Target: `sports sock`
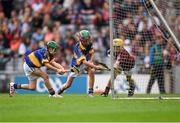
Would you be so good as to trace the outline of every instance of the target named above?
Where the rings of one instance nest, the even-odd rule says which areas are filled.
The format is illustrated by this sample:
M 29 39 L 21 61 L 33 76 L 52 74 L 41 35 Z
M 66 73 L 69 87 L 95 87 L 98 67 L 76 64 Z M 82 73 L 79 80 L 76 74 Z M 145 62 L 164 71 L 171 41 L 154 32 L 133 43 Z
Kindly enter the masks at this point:
M 110 89 L 110 87 L 106 87 L 105 89 L 105 93 L 108 94 Z
M 17 89 L 21 89 L 21 84 L 14 84 L 14 88 Z
M 52 88 L 48 90 L 50 95 L 54 95 L 55 93 L 54 89 Z
M 88 94 L 93 94 L 93 88 L 89 88 Z
M 59 89 L 58 93 L 59 95 L 63 93 L 65 91 L 61 89 Z

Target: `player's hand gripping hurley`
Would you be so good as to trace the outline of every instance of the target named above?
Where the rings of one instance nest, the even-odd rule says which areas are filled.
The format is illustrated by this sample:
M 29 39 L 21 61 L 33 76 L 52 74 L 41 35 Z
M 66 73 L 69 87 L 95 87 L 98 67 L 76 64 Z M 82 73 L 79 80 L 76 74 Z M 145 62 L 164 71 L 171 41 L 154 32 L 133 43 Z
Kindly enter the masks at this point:
M 63 73 L 67 73 L 74 72 L 77 74 L 81 73 L 80 72 L 80 70 L 76 67 L 75 66 L 70 69 L 64 70 Z M 59 74 L 61 73 L 56 73 Z
M 105 68 L 103 70 L 107 71 L 111 71 L 111 68 L 110 68 L 104 63 L 97 61 L 93 62 L 97 65 L 103 67 L 101 68 Z M 117 68 L 114 68 L 115 73 L 117 73 L 117 74 L 121 73 L 121 69 Z

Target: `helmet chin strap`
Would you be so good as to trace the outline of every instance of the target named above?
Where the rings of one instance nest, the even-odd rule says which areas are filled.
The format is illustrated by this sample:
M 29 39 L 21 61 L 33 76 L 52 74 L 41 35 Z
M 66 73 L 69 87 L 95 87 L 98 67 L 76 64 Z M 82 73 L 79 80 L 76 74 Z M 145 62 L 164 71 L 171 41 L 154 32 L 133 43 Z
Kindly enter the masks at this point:
M 55 54 L 55 49 L 52 49 L 51 53 L 48 49 L 48 52 L 51 57 L 52 56 Z

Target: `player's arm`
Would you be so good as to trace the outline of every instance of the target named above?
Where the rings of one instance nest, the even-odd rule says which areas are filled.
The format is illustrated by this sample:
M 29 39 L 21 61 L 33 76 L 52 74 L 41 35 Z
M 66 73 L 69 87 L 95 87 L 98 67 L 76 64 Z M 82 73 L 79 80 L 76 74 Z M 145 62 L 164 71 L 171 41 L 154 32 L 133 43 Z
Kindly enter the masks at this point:
M 42 62 L 46 67 L 50 69 L 55 71 L 60 74 L 64 73 L 64 71 L 52 65 L 53 64 L 46 59 L 43 59 Z
M 87 61 L 93 64 L 94 60 L 94 50 L 93 49 L 89 51 L 90 57 L 91 58 Z M 88 68 L 92 68 L 94 67 L 90 67 Z M 92 53 L 92 51 L 93 51 L 93 52 Z M 95 69 L 96 69 L 96 68 L 95 67 Z
M 88 61 L 93 62 L 94 60 L 94 54 L 91 54 L 90 60 Z
M 48 68 L 57 72 L 58 72 L 58 68 L 53 66 L 51 63 L 47 62 L 43 64 Z
M 97 69 L 101 69 L 99 66 L 95 65 L 91 62 L 86 60 L 86 59 L 85 55 L 81 54 L 80 55 L 78 59 L 77 58 L 77 63 L 78 65 L 82 63 L 89 67 L 91 67 Z
M 44 65 L 48 68 L 55 71 L 60 74 L 63 74 L 64 72 L 64 71 L 58 68 L 53 66 L 51 63 L 47 62 L 45 62 Z
M 86 58 L 85 54 L 84 54 L 77 49 L 76 48 L 74 52 L 77 58 L 77 61 L 76 61 L 79 66 L 81 63 L 82 63 L 89 67 L 91 67 L 97 69 L 103 69 L 99 66 L 95 65 L 90 61 L 93 60 L 93 56 L 91 56 L 90 60 L 88 61 L 87 62 Z M 94 49 L 90 50 L 89 54 L 93 55 L 91 54 L 93 54 L 93 50 Z
M 59 69 L 60 69 L 64 70 L 63 65 L 62 67 L 59 63 L 55 62 L 54 58 L 50 63 L 50 64 Z
M 113 67 L 116 68 L 118 68 L 120 63 L 119 58 L 118 60 L 119 56 L 118 56 L 115 62 Z
M 103 68 L 97 65 L 95 65 L 91 62 L 89 61 L 83 60 L 82 63 L 89 67 L 91 67 L 99 70 L 103 69 Z
M 89 52 L 90 56 L 91 56 L 89 61 L 92 62 L 94 61 L 94 49 L 91 49 Z
M 114 62 L 114 68 L 118 68 L 119 64 L 119 60 L 116 60 L 115 64 Z
M 94 63 L 94 49 L 93 48 L 89 51 L 90 59 L 89 58 L 88 62 L 94 65 L 93 61 Z M 89 63 L 85 63 L 88 67 L 93 68 L 95 67 L 89 67 L 92 65 L 88 66 L 87 64 Z M 97 66 L 96 64 L 95 66 Z M 95 69 L 97 69 L 96 67 Z M 85 62 L 86 62 L 86 61 L 85 60 Z

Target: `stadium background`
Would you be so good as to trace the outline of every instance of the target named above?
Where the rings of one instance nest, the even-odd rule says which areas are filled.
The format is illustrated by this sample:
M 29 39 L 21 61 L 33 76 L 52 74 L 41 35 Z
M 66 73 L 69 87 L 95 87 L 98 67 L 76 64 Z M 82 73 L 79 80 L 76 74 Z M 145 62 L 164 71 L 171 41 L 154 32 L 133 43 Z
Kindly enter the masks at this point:
M 109 36 L 109 8 L 107 0 L 0 0 L 0 93 L 0 122 L 9 121 L 13 122 L 26 121 L 87 121 L 99 121 L 103 122 L 108 121 L 135 121 L 139 122 L 146 121 L 180 121 L 180 111 L 179 100 L 112 100 L 111 97 L 103 98 L 99 96 L 95 96 L 95 98 L 88 98 L 86 94 L 87 88 L 87 76 L 83 75 L 77 78 L 71 88 L 65 93 L 84 93 L 82 94 L 65 94 L 65 99 L 49 99 L 46 94 L 16 94 L 14 98 L 10 98 L 8 95 L 8 85 L 9 81 L 27 82 L 27 78 L 24 76 L 22 64 L 23 64 L 22 55 L 28 50 L 34 50 L 38 48 L 43 47 L 46 42 L 50 40 L 54 40 L 58 42 L 61 48 L 57 56 L 57 61 L 65 67 L 69 68 L 72 51 L 73 46 L 76 42 L 73 36 L 76 32 L 82 29 L 89 29 L 95 40 L 94 39 L 93 45 L 95 49 L 95 59 L 110 64 L 110 60 L 107 55 L 107 51 L 110 47 Z M 143 43 L 152 32 L 153 27 L 150 22 L 147 24 L 148 30 L 143 30 L 144 21 L 147 21 L 149 17 L 146 10 L 141 6 L 143 1 L 144 0 L 118 0 L 119 5 L 116 7 L 120 7 L 125 13 L 119 13 L 119 17 L 123 18 L 122 25 L 120 23 L 119 28 L 120 28 L 129 34 L 121 33 L 127 35 L 122 35 L 125 39 L 125 48 L 135 56 L 136 56 L 136 64 L 133 70 L 135 77 L 139 83 L 138 87 L 145 89 L 139 91 L 137 87 L 135 92 L 145 93 L 146 85 L 149 79 L 149 49 L 152 44 L 150 43 Z M 163 0 L 158 0 L 157 5 L 161 10 L 171 28 L 172 28 L 178 39 L 180 39 L 180 28 L 176 25 L 180 24 L 179 0 L 170 0 L 166 2 Z M 166 89 L 168 93 L 176 92 L 177 94 L 180 90 L 179 84 L 178 84 L 180 69 L 179 65 L 180 61 L 180 54 L 170 44 L 166 43 L 164 45 L 164 51 L 169 56 L 172 67 L 166 69 L 170 78 L 173 77 L 174 80 L 170 82 L 176 83 L 176 86 L 168 85 Z M 98 94 L 105 87 L 108 77 L 110 76 L 108 72 L 97 72 L 96 75 L 95 89 Z M 58 76 L 52 71 L 44 69 L 50 74 L 52 74 L 50 80 L 53 82 L 53 86 L 56 90 L 65 81 L 67 76 Z M 141 16 L 140 20 L 134 25 L 128 27 L 129 17 L 135 20 L 138 18 L 137 14 L 132 12 L 136 10 Z M 43 85 L 43 83 L 40 78 L 38 81 L 38 92 L 44 92 L 46 90 Z M 154 93 L 159 93 L 156 85 L 153 86 L 155 87 Z M 123 91 L 125 84 L 118 87 Z M 128 35 L 134 35 L 132 39 L 128 39 Z M 146 98 L 152 95 L 144 95 Z M 141 36 L 145 36 L 145 38 L 140 39 Z M 173 72 L 175 67 L 177 72 Z M 123 82 L 126 80 L 118 79 Z M 172 79 L 166 79 L 167 82 Z M 144 33 L 140 32 L 148 31 Z
M 106 62 L 106 64 L 110 64 L 110 60 L 107 56 L 107 51 L 110 47 L 109 36 L 109 13 L 108 2 L 104 0 L 71 0 L 73 1 L 65 0 L 12 0 L 1 0 L 0 5 L 0 69 L 1 73 L 0 78 L 1 82 L 0 89 L 1 92 L 7 92 L 8 88 L 7 83 L 14 80 L 15 75 L 23 75 L 23 69 L 22 65 L 23 63 L 22 56 L 28 50 L 34 50 L 44 46 L 48 40 L 54 40 L 58 42 L 60 46 L 60 50 L 56 57 L 56 61 L 63 65 L 65 68 L 69 68 L 71 60 L 73 47 L 76 42 L 73 36 L 76 32 L 82 29 L 89 29 L 91 32 L 94 39 L 93 44 L 95 51 L 95 60 Z M 136 65 L 133 71 L 136 74 L 149 74 L 150 70 L 149 59 L 149 49 L 153 42 L 148 41 L 154 33 L 153 24 L 149 20 L 149 16 L 146 10 L 142 6 L 143 4 L 141 0 L 119 0 L 118 17 L 123 19 L 121 24 L 117 25 L 122 31 L 119 36 L 124 38 L 125 42 L 125 48 L 136 57 Z M 162 1 L 159 1 L 157 6 L 162 10 L 164 15 L 178 38 L 179 38 L 180 29 L 175 25 L 178 25 L 180 19 L 178 6 L 179 2 L 174 1 L 161 4 Z M 167 65 L 167 71 L 172 71 L 173 67 L 179 65 L 180 57 L 176 49 L 171 44 L 164 41 L 164 50 L 170 61 Z M 175 91 L 172 83 L 167 88 L 168 93 Z M 136 21 L 134 25 L 128 24 L 130 18 Z M 173 72 L 167 72 L 170 76 L 174 77 Z M 46 70 L 49 74 L 54 74 L 51 70 Z M 147 30 L 143 27 L 147 22 Z M 104 88 L 105 84 L 99 88 Z M 123 13 L 119 12 L 122 8 Z M 104 80 L 101 82 L 95 80 L 101 84 Z M 169 68 L 168 65 L 173 66 Z M 155 21 L 159 22 L 161 21 L 157 20 Z M 102 78 L 101 76 L 96 78 Z M 135 13 L 137 10 L 138 14 Z

